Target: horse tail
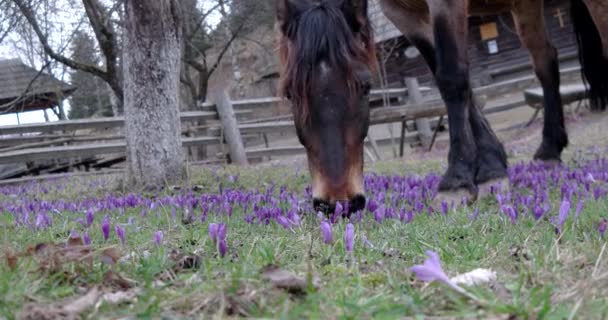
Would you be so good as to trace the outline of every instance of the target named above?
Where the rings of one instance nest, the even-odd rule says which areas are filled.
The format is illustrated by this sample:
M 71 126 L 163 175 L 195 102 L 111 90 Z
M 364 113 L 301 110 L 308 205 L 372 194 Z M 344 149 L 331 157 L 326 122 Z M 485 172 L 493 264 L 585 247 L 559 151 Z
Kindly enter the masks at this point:
M 608 53 L 604 54 L 599 31 L 592 19 L 587 7 L 582 0 L 570 0 L 570 13 L 576 40 L 578 47 L 578 53 L 583 81 L 585 85 L 589 84 L 589 97 L 591 110 L 596 111 L 601 111 L 605 110 L 608 103 Z

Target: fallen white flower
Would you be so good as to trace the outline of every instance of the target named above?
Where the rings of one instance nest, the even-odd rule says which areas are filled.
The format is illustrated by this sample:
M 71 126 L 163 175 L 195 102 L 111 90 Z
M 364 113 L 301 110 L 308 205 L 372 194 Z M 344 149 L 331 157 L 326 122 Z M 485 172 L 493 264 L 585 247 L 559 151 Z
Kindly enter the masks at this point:
M 469 272 L 455 276 L 449 280 L 455 284 L 471 286 L 476 285 L 492 282 L 496 280 L 496 272 L 489 269 L 478 268 Z

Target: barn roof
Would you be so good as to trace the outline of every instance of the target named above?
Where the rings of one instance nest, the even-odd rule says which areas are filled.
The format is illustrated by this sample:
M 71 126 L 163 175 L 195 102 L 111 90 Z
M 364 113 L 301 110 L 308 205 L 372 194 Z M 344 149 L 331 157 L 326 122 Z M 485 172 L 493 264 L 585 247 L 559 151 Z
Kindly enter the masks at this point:
M 72 93 L 77 88 L 44 72 L 39 74 L 38 70 L 26 65 L 19 59 L 11 59 L 7 60 L 0 60 L 0 113 L 29 111 L 38 110 L 54 107 L 63 99 L 64 99 Z
M 372 22 L 376 44 L 402 35 L 402 33 L 395 27 L 393 23 L 388 20 L 382 11 L 378 0 L 369 0 L 368 16 Z

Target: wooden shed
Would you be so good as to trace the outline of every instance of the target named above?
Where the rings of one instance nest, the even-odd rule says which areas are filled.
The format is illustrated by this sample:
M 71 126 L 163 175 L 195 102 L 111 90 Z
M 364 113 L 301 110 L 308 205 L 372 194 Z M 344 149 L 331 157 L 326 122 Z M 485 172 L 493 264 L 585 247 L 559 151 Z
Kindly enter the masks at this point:
M 59 118 L 63 117 L 55 108 L 59 106 L 63 100 L 73 93 L 77 88 L 52 76 L 47 73 L 39 71 L 25 64 L 19 59 L 10 59 L 8 60 L 0 60 L 0 114 L 18 113 L 31 111 L 51 109 L 57 114 Z

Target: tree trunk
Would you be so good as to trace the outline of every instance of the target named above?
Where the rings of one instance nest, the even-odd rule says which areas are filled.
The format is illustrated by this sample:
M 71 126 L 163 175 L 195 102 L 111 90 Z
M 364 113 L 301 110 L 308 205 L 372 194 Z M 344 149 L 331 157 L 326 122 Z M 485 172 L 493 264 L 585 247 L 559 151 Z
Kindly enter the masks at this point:
M 166 184 L 178 183 L 185 175 L 184 153 L 181 143 L 181 125 L 179 117 L 179 85 L 182 34 L 179 0 L 126 0 L 126 9 L 123 57 L 125 124 L 127 147 L 128 176 L 130 185 L 140 187 L 155 187 Z

